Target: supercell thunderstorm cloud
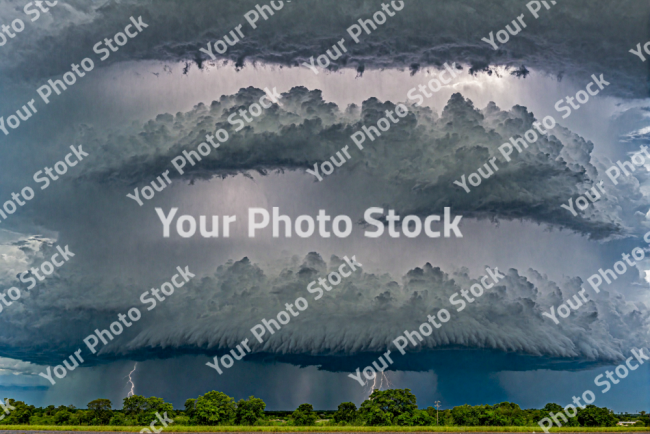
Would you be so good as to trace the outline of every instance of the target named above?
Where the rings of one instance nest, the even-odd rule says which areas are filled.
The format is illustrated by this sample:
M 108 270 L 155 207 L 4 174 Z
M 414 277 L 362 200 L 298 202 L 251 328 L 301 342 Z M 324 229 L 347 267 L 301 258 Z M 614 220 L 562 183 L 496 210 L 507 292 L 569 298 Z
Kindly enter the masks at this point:
M 366 399 L 377 368 L 393 388 L 413 389 L 421 409 L 440 401 L 444 407 L 512 401 L 524 408 L 569 402 L 572 395 L 594 387 L 593 377 L 650 348 L 650 132 L 648 4 L 636 1 L 391 1 L 358 0 L 228 1 L 64 0 L 46 2 L 0 1 L 0 201 L 0 388 L 6 396 L 37 405 L 85 404 L 102 396 L 117 402 L 134 394 L 159 396 L 181 409 L 186 399 L 215 389 L 238 399 L 259 395 L 271 410 L 292 410 L 305 401 L 325 410 Z M 646 363 L 595 403 L 618 411 L 648 409 L 650 372 Z

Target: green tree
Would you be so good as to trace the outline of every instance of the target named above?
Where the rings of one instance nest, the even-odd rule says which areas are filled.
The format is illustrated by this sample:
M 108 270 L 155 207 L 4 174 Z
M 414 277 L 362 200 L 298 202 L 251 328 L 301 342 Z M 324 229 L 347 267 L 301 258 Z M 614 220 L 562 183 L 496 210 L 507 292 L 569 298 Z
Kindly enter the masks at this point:
M 110 426 L 123 426 L 127 425 L 127 420 L 124 414 L 122 413 L 118 413 L 116 412 L 110 420 L 109 423 Z
M 412 415 L 417 408 L 415 395 L 411 393 L 410 389 L 390 389 L 383 391 L 375 389 L 367 400 L 363 402 L 359 410 L 360 417 L 364 419 L 368 425 L 389 425 L 401 415 L 405 413 Z M 406 420 L 406 416 L 401 420 Z
M 563 407 L 558 404 L 554 403 L 547 403 L 545 407 L 543 409 L 544 411 L 556 413 L 561 412 L 563 411 Z
M 308 426 L 315 425 L 317 418 L 317 414 L 313 410 L 313 405 L 304 403 L 300 405 L 290 416 L 291 424 L 295 426 Z
M 162 398 L 154 397 L 145 398 L 144 396 L 134 395 L 123 399 L 123 411 L 128 418 L 140 425 L 149 425 L 152 421 L 157 420 L 156 413 L 163 415 L 166 411 L 170 417 L 173 415 L 173 405 L 165 402 Z
M 71 413 L 70 417 L 68 421 L 68 425 L 76 426 L 81 425 L 80 416 L 83 411 L 78 411 L 74 413 Z
M 439 411 L 439 417 L 440 425 L 447 426 L 452 426 L 456 425 L 456 423 L 454 419 L 450 408 L 445 410 L 443 410 Z
M 7 415 L 2 409 L 0 412 L 3 414 L 0 417 L 4 416 L 2 422 L 4 424 L 29 424 L 30 418 L 35 412 L 35 407 L 31 405 L 28 405 L 21 401 L 16 401 L 13 399 L 5 399 L 4 403 L 15 408 Z
M 607 427 L 616 426 L 618 420 L 614 415 L 612 411 L 606 408 L 600 408 L 594 405 L 588 405 L 583 409 L 578 409 L 577 419 L 581 426 L 588 427 Z
M 503 402 L 493 406 L 491 415 L 493 422 L 489 425 L 496 426 L 525 426 L 527 423 L 526 413 L 517 404 L 508 402 Z
M 133 395 L 123 399 L 123 412 L 128 416 L 132 417 L 136 417 L 147 409 L 147 401 L 145 397 L 140 395 Z
M 70 421 L 71 425 L 90 425 L 93 419 L 92 413 L 93 412 L 89 411 L 80 410 L 71 416 Z
M 432 426 L 436 424 L 436 419 L 430 415 L 427 411 L 423 410 L 415 410 L 411 418 L 411 426 Z
M 415 410 L 411 413 L 405 412 L 400 415 L 395 419 L 395 423 L 400 426 L 428 426 L 435 425 L 435 418 L 432 418 L 428 412 L 424 410 Z
M 383 411 L 377 406 L 367 405 L 365 408 L 362 403 L 362 406 L 359 411 L 360 416 L 361 416 L 367 425 L 374 426 L 386 426 L 391 425 L 391 414 Z
M 531 411 L 532 415 L 531 417 L 535 425 L 544 418 L 550 418 L 550 412 L 555 414 L 563 412 L 564 410 L 559 404 L 553 403 L 548 403 L 540 410 Z M 578 424 L 577 419 L 574 418 L 576 426 Z
M 184 405 L 185 409 L 185 415 L 191 418 L 194 414 L 196 406 L 196 401 L 198 400 L 194 399 L 191 398 L 186 400 Z
M 481 418 L 481 413 L 478 408 L 465 404 L 465 405 L 454 407 L 451 411 L 451 415 L 456 424 L 460 426 L 479 426 Z
M 149 425 L 153 421 L 158 420 L 155 413 L 159 413 L 161 416 L 165 413 L 168 413 L 169 418 L 173 416 L 173 405 L 170 403 L 166 403 L 162 398 L 154 397 L 146 398 L 146 404 L 144 412 L 139 415 L 137 420 L 140 425 Z
M 60 425 L 67 425 L 69 422 L 72 414 L 71 413 L 67 408 L 64 408 L 60 410 L 54 415 L 54 420 L 55 424 Z
M 231 422 L 235 415 L 236 408 L 234 399 L 221 392 L 211 391 L 199 397 L 196 402 L 196 406 L 193 418 L 193 423 L 200 425 L 225 425 Z
M 107 399 L 98 399 L 93 401 L 92 401 L 87 405 L 97 423 L 101 425 L 104 425 L 108 423 L 112 415 L 111 406 L 111 401 Z
M 258 420 L 262 420 L 264 417 L 264 410 L 266 406 L 263 400 L 250 396 L 248 400 L 240 400 L 237 404 L 235 415 L 235 424 L 240 425 L 254 425 Z
M 357 417 L 357 408 L 355 404 L 351 402 L 346 402 L 339 404 L 337 411 L 334 413 L 333 418 L 336 423 L 351 423 L 355 421 Z

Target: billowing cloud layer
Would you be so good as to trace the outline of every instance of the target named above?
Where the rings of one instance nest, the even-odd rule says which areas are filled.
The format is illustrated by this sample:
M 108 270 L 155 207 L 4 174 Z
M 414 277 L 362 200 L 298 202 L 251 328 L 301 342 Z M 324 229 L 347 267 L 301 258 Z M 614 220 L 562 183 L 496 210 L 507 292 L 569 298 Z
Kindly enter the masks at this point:
M 232 2 L 226 0 L 184 2 L 100 1 L 60 0 L 58 5 L 33 24 L 22 11 L 23 2 L 7 1 L 0 6 L 0 16 L 5 24 L 18 17 L 27 22 L 26 29 L 1 49 L 0 72 L 17 80 L 41 81 L 46 77 L 63 75 L 71 66 L 92 54 L 94 44 L 120 31 L 128 24 L 130 16 L 142 16 L 149 27 L 103 63 L 148 59 L 195 64 L 203 67 L 211 58 L 200 50 L 242 24 L 245 37 L 215 61 L 229 60 L 237 64 L 256 63 L 296 66 L 323 53 L 339 40 L 346 38 L 348 51 L 331 68 L 351 67 L 357 70 L 391 68 L 415 70 L 454 61 L 478 71 L 490 71 L 490 65 L 507 65 L 518 71 L 533 69 L 561 78 L 565 76 L 588 81 L 591 74 L 603 73 L 612 80 L 611 94 L 627 97 L 646 97 L 648 89 L 646 64 L 628 51 L 647 41 L 648 5 L 633 1 L 612 3 L 604 1 L 591 2 L 587 9 L 581 2 L 559 2 L 548 11 L 543 6 L 536 20 L 524 4 L 505 0 L 480 3 L 468 0 L 431 3 L 425 0 L 408 0 L 401 11 L 369 35 L 364 34 L 357 45 L 345 30 L 362 18 L 368 19 L 381 8 L 381 2 L 358 0 L 336 3 L 311 0 L 284 2 L 282 9 L 265 21 L 260 18 L 257 29 L 252 29 L 243 15 L 263 2 L 255 0 Z M 481 39 L 501 30 L 523 13 L 527 27 L 496 50 Z
M 346 360 L 340 357 L 381 352 L 404 330 L 414 330 L 442 307 L 451 311 L 452 319 L 426 339 L 416 351 L 421 355 L 447 348 L 488 349 L 552 359 L 587 362 L 608 362 L 620 360 L 632 347 L 647 347 L 650 312 L 645 304 L 627 302 L 623 296 L 605 291 L 598 294 L 588 291 L 590 301 L 558 325 L 541 315 L 577 293 L 583 283 L 576 277 L 558 285 L 532 269 L 524 275 L 511 268 L 504 279 L 459 313 L 448 301 L 452 294 L 473 284 L 479 276 L 470 277 L 464 268 L 448 273 L 429 264 L 411 270 L 397 282 L 388 274 L 378 275 L 358 270 L 318 301 L 306 289 L 309 282 L 336 269 L 343 261 L 333 255 L 327 263 L 315 252 L 301 259 L 295 256 L 285 261 L 286 265 L 275 270 L 263 270 L 245 258 L 219 266 L 213 275 L 196 277 L 149 313 L 138 300 L 143 289 L 118 282 L 99 282 L 67 272 L 49 279 L 0 313 L 0 355 L 44 365 L 59 364 L 61 359 L 83 345 L 82 339 L 97 328 L 103 329 L 134 305 L 143 311 L 142 319 L 100 351 L 98 359 L 87 360 L 87 365 L 119 358 L 140 358 L 196 353 L 212 354 L 233 348 L 247 337 L 255 353 L 300 360 L 305 356 L 332 357 L 340 365 Z M 310 306 L 281 330 L 261 344 L 253 339 L 250 330 L 264 318 L 270 319 L 299 297 L 305 298 Z
M 592 157 L 593 144 L 560 125 L 519 153 L 515 150 L 507 163 L 498 148 L 514 136 L 522 136 L 538 119 L 523 106 L 515 106 L 508 112 L 491 103 L 481 110 L 459 94 L 453 94 L 440 116 L 428 108 L 409 106 L 410 113 L 375 141 L 366 140 L 360 152 L 349 137 L 364 126 L 375 125 L 387 110 L 394 110 L 394 104 L 371 98 L 360 107 L 352 105 L 344 110 L 323 100 L 320 92 L 298 87 L 283 95 L 283 107 L 275 105 L 238 132 L 226 121 L 229 116 L 257 101 L 264 94 L 260 89 L 248 88 L 214 102 L 208 107 L 201 103 L 188 113 L 163 114 L 141 126 L 132 126 L 120 132 L 107 133 L 85 128 L 78 138 L 101 154 L 95 165 L 85 167 L 82 177 L 100 183 L 115 182 L 136 186 L 151 181 L 168 169 L 178 176 L 170 161 L 184 150 L 195 150 L 208 134 L 221 127 L 230 132 L 230 140 L 194 166 L 186 165 L 184 179 L 206 179 L 249 171 L 309 169 L 333 156 L 347 144 L 353 157 L 336 171 L 357 176 L 369 176 L 387 204 L 405 213 L 434 214 L 451 205 L 455 212 L 469 218 L 525 219 L 578 231 L 596 239 L 645 233 L 644 215 L 650 203 L 639 191 L 647 176 L 638 170 L 633 177 L 621 177 L 616 187 L 604 173 L 613 163 Z M 576 216 L 560 206 L 593 187 L 602 180 L 606 191 L 600 200 Z M 498 171 L 468 193 L 453 182 L 482 168 L 493 157 L 497 158 Z

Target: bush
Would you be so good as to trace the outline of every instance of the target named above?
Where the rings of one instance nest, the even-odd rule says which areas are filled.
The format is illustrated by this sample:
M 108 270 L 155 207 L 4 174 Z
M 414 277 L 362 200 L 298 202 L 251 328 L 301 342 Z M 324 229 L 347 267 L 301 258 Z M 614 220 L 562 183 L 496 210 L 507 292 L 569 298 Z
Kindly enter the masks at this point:
M 92 420 L 91 412 L 89 411 L 78 410 L 70 416 L 69 423 L 71 425 L 89 425 Z
M 211 391 L 199 397 L 196 402 L 196 407 L 192 419 L 193 423 L 201 425 L 226 425 L 232 422 L 234 418 L 236 409 L 234 399 L 221 392 Z
M 338 409 L 334 414 L 333 418 L 335 423 L 352 423 L 358 416 L 357 412 L 357 408 L 355 404 L 350 402 L 346 402 L 339 404 Z
M 186 426 L 190 425 L 190 417 L 186 416 L 177 416 L 179 415 L 175 416 L 173 420 L 175 425 Z
M 30 419 L 35 413 L 35 407 L 31 405 L 28 405 L 21 401 L 16 401 L 12 399 L 8 399 L 8 403 L 16 408 L 12 412 L 3 419 L 3 424 L 30 424 Z M 51 406 L 53 410 L 55 406 Z
M 191 418 L 194 416 L 196 405 L 196 399 L 191 399 L 191 398 L 186 400 L 184 405 L 185 409 L 185 415 Z
M 114 413 L 113 417 L 110 419 L 109 424 L 111 426 L 127 426 L 127 421 L 123 413 Z
M 263 400 L 250 396 L 248 400 L 240 400 L 237 404 L 235 415 L 235 424 L 240 425 L 252 425 L 264 419 L 264 410 L 266 406 Z
M 435 418 L 432 418 L 428 412 L 423 410 L 416 410 L 411 417 L 410 424 L 409 426 L 430 426 L 435 425 Z
M 405 424 L 408 417 L 410 417 L 417 408 L 415 395 L 411 393 L 410 389 L 391 389 L 383 391 L 375 389 L 367 400 L 363 402 L 359 410 L 359 416 L 364 420 L 367 425 L 379 426 L 384 425 L 390 425 L 394 420 L 397 424 L 399 416 L 406 413 L 408 415 L 401 419 Z
M 149 425 L 152 421 L 157 420 L 156 413 L 158 413 L 162 416 L 166 411 L 171 419 L 173 416 L 173 405 L 165 402 L 162 398 L 152 397 L 146 398 L 143 396 L 135 395 L 123 399 L 123 411 L 126 417 L 132 421 L 127 423 L 133 423 L 137 425 Z
M 107 399 L 98 399 L 88 403 L 88 409 L 92 412 L 93 418 L 93 425 L 106 425 L 110 420 L 112 416 L 111 405 L 111 401 Z
M 466 405 L 454 407 L 451 411 L 451 415 L 456 423 L 457 424 L 463 426 L 476 426 L 480 425 L 480 412 L 478 408 L 465 404 Z
M 366 424 L 372 426 L 386 426 L 391 425 L 392 421 L 389 413 L 387 413 L 378 408 L 369 408 L 364 411 L 363 415 L 363 419 Z
M 290 417 L 291 421 L 291 425 L 298 426 L 310 426 L 315 425 L 317 418 L 317 414 L 313 410 L 313 406 L 310 404 L 301 404 L 296 411 L 294 411 Z
M 593 405 L 587 405 L 584 409 L 580 408 L 578 411 L 577 419 L 581 426 L 590 427 L 607 426 L 609 427 L 616 426 L 618 419 L 614 416 L 612 411 L 606 408 L 600 408 Z
M 54 420 L 55 424 L 60 425 L 67 425 L 69 422 L 71 417 L 71 413 L 66 409 L 62 409 L 57 412 L 54 416 Z

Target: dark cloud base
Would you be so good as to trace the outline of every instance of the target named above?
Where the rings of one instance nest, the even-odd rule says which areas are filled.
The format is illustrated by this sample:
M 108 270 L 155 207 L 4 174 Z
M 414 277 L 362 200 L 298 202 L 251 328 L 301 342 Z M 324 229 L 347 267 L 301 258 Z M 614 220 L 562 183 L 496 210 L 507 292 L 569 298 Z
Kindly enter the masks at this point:
M 429 315 L 444 307 L 451 312 L 452 319 L 423 342 L 415 353 L 407 356 L 396 355 L 394 368 L 418 371 L 449 365 L 472 356 L 470 350 L 490 350 L 491 356 L 480 357 L 486 369 L 495 371 L 499 362 L 512 369 L 583 369 L 595 363 L 616 362 L 627 356 L 632 347 L 647 347 L 650 312 L 642 302 L 630 303 L 621 296 L 603 291 L 557 325 L 541 315 L 552 306 L 557 306 L 580 289 L 582 282 L 576 277 L 558 285 L 531 269 L 524 276 L 514 269 L 508 271 L 505 278 L 459 313 L 448 301 L 451 295 L 476 282 L 462 269 L 450 274 L 428 264 L 410 271 L 398 283 L 387 274 L 378 275 L 357 271 L 317 302 L 305 289 L 309 282 L 337 268 L 343 261 L 332 255 L 328 264 L 316 253 L 309 253 L 302 262 L 276 271 L 264 271 L 246 258 L 218 267 L 214 275 L 196 278 L 177 291 L 172 302 L 162 304 L 152 311 L 143 313 L 142 319 L 100 351 L 96 357 L 88 357 L 84 367 L 120 359 L 172 357 L 184 354 L 214 355 L 232 349 L 247 337 L 253 352 L 246 360 L 285 362 L 300 365 L 314 364 L 333 371 L 350 370 L 384 352 L 394 339 L 406 330 L 416 330 Z M 0 356 L 28 361 L 42 365 L 56 365 L 79 347 L 85 348 L 82 340 L 96 328 L 106 328 L 127 306 L 116 297 L 110 305 L 89 306 L 75 295 L 80 288 L 87 288 L 86 297 L 91 300 L 95 293 L 105 293 L 109 284 L 112 294 L 132 293 L 132 288 L 114 283 L 81 282 L 72 275 L 53 280 L 43 292 L 34 292 L 0 317 L 3 327 Z M 259 345 L 249 330 L 264 318 L 273 318 L 297 297 L 305 297 L 311 306 L 305 312 Z M 54 306 L 46 302 L 53 294 L 60 302 Z
M 181 0 L 149 3 L 133 0 L 90 3 L 80 0 L 68 0 L 68 8 L 58 7 L 52 10 L 53 23 L 49 27 L 28 29 L 9 46 L 3 48 L 6 56 L 0 65 L 3 75 L 19 80 L 41 81 L 45 78 L 60 75 L 69 70 L 71 64 L 91 55 L 93 45 L 123 29 L 131 16 L 141 16 L 149 26 L 143 33 L 109 58 L 104 64 L 125 60 L 155 60 L 187 63 L 186 69 L 194 65 L 205 68 L 210 57 L 198 50 L 221 38 L 239 24 L 244 24 L 245 37 L 217 60 L 228 60 L 243 68 L 246 63 L 297 67 L 312 56 L 317 57 L 342 38 L 346 38 L 348 50 L 331 68 L 353 68 L 360 72 L 372 69 L 396 69 L 416 71 L 428 67 L 441 67 L 445 62 L 463 64 L 475 73 L 492 72 L 492 65 L 510 66 L 514 74 L 525 77 L 527 68 L 542 71 L 560 79 L 567 77 L 583 81 L 596 72 L 612 79 L 611 93 L 620 97 L 643 98 L 648 96 L 648 66 L 628 51 L 650 39 L 648 23 L 650 7 L 642 2 L 632 1 L 612 3 L 602 0 L 586 3 L 577 0 L 561 2 L 548 11 L 543 8 L 538 19 L 534 19 L 523 3 L 502 0 L 480 3 L 472 0 L 432 2 L 424 0 L 407 0 L 403 9 L 368 36 L 364 33 L 359 44 L 353 42 L 345 30 L 361 18 L 369 19 L 381 6 L 381 2 L 358 0 L 335 3 L 313 0 L 285 2 L 284 7 L 267 21 L 260 19 L 257 30 L 253 30 L 244 19 L 244 14 L 262 2 L 248 0 L 236 2 L 199 0 L 187 2 Z M 502 29 L 523 13 L 528 27 L 495 50 L 481 39 Z M 7 10 L 8 20 L 22 15 L 18 12 Z

